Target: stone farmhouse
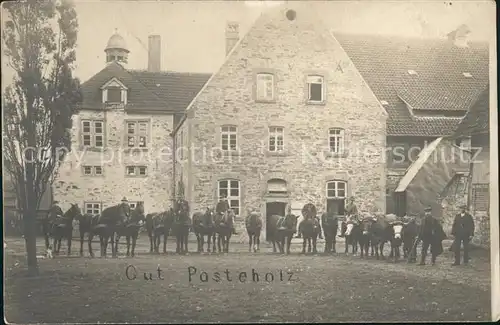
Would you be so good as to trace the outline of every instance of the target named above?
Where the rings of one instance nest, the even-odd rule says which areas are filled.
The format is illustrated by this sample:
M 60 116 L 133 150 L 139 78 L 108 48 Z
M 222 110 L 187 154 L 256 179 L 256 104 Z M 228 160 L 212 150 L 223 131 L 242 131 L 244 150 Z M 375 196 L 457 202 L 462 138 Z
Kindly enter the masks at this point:
M 73 150 L 61 168 L 54 186 L 54 195 L 62 204 L 81 203 L 87 213 L 99 213 L 104 207 L 116 204 L 124 195 L 132 202 L 144 201 L 147 212 L 167 209 L 175 197 L 181 195 L 188 199 L 194 212 L 214 206 L 222 195 L 227 195 L 240 225 L 248 209 L 258 209 L 264 216 L 274 213 L 283 214 L 288 203 L 297 214 L 305 203 L 312 202 L 323 212 L 330 206 L 341 216 L 346 199 L 354 195 L 361 211 L 408 213 L 407 197 L 416 197 L 423 167 L 414 168 L 420 150 L 437 140 L 449 149 L 465 150 L 470 147 L 470 135 L 451 137 L 467 112 L 488 86 L 488 45 L 467 41 L 468 29 L 463 25 L 448 35 L 448 39 L 414 39 L 367 35 L 351 35 L 333 32 L 314 12 L 291 2 L 286 7 L 274 8 L 262 14 L 244 36 L 239 34 L 238 23 L 229 22 L 226 29 L 226 60 L 214 75 L 160 71 L 160 36 L 150 36 L 148 72 L 127 69 L 127 58 L 130 53 L 123 38 L 118 33 L 111 37 L 105 50 L 107 56 L 105 68 L 84 83 L 84 102 L 73 124 Z M 432 188 L 434 195 L 426 195 L 418 206 L 440 204 L 452 183 L 465 184 L 470 174 L 468 168 L 459 163 L 451 166 L 445 177 Z

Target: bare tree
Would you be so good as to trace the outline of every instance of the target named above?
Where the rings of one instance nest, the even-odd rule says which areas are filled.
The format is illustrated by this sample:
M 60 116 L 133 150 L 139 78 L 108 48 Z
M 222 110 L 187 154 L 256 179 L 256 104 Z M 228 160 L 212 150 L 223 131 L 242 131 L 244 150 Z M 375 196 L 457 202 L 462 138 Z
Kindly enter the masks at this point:
M 72 2 L 63 0 L 38 1 L 31 0 L 24 2 L 9 2 L 3 4 L 6 19 L 3 31 L 4 49 L 4 60 L 8 60 L 8 65 L 14 72 L 12 83 L 5 91 L 3 105 L 3 153 L 4 167 L 15 187 L 20 210 L 23 216 L 28 266 L 28 273 L 33 276 L 38 274 L 36 254 L 36 215 L 43 195 L 54 179 L 59 163 L 71 149 L 71 137 L 72 115 L 76 113 L 78 104 L 82 99 L 79 80 L 72 77 L 78 28 L 77 15 Z

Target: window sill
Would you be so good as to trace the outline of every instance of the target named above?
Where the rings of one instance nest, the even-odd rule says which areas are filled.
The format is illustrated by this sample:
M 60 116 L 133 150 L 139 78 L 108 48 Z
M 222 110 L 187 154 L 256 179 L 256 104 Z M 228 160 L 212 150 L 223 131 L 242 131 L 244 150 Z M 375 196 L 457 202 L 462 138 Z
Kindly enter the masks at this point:
M 103 104 L 104 108 L 109 109 L 124 109 L 126 105 L 124 102 L 106 102 L 104 103 Z
M 94 178 L 104 178 L 104 175 L 89 175 L 84 174 L 81 176 L 85 177 Z
M 222 154 L 221 155 L 225 156 L 223 157 L 236 156 L 240 156 L 241 154 L 242 153 L 238 150 L 222 150 Z
M 80 151 L 87 151 L 98 152 L 102 152 L 106 150 L 106 147 L 97 147 L 85 146 L 81 146 L 79 147 Z
M 147 175 L 125 175 L 125 177 L 132 178 L 145 178 L 149 176 Z
M 126 147 L 124 150 L 124 152 L 133 152 L 131 151 L 145 152 L 149 150 L 149 148 L 147 147 Z
M 326 101 L 316 101 L 306 100 L 306 104 L 309 105 L 325 106 L 326 105 Z
M 282 157 L 287 156 L 289 155 L 287 151 L 283 150 L 284 151 L 272 151 L 266 150 L 265 153 L 265 155 L 269 157 L 270 156 L 275 156 Z
M 269 100 L 261 99 L 255 99 L 255 103 L 275 103 L 277 102 L 276 99 Z
M 328 151 L 325 152 L 325 157 L 330 158 L 346 158 L 348 156 L 348 152 L 347 150 L 343 150 L 345 151 L 339 153 Z

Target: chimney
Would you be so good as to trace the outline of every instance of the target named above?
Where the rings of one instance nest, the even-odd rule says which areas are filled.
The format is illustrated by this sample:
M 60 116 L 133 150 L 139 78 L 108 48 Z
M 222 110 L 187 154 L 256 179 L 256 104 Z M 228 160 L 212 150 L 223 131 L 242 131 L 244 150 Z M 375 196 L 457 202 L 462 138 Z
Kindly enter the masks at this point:
M 467 25 L 463 24 L 462 24 L 455 30 L 447 34 L 448 40 L 452 42 L 455 46 L 460 47 L 468 47 L 468 37 L 471 32 L 471 31 Z
M 239 24 L 236 22 L 228 22 L 226 26 L 226 30 L 225 34 L 226 38 L 226 56 L 228 55 L 230 51 L 234 48 L 239 39 Z
M 150 35 L 148 39 L 149 43 L 148 44 L 149 47 L 148 52 L 148 71 L 153 72 L 160 72 L 161 70 L 161 36 L 159 35 Z

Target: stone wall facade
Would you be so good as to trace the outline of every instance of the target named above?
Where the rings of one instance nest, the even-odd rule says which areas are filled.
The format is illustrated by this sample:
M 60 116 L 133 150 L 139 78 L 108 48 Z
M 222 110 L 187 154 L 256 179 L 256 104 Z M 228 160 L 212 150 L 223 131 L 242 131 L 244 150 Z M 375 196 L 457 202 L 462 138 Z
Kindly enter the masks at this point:
M 313 202 L 321 212 L 326 210 L 327 182 L 335 180 L 348 182 L 345 197 L 356 196 L 360 211 L 385 211 L 386 166 L 384 156 L 386 141 L 386 113 L 337 41 L 314 17 L 309 17 L 299 10 L 296 21 L 289 21 L 283 11 L 271 17 L 262 16 L 229 56 L 219 72 L 215 74 L 195 100 L 188 112 L 187 127 L 192 150 L 187 186 L 193 210 L 203 210 L 208 206 L 214 206 L 218 198 L 218 181 L 227 179 L 239 181 L 240 212 L 238 223 L 249 209 L 257 209 L 265 217 L 267 202 L 277 202 L 292 204 Z M 255 100 L 255 74 L 263 71 L 273 75 L 276 81 L 274 85 L 275 100 L 263 103 Z M 317 104 L 307 103 L 306 77 L 309 73 L 325 77 L 324 102 Z M 230 154 L 221 151 L 221 128 L 225 125 L 236 126 L 238 149 Z M 329 153 L 328 128 L 343 128 L 345 153 L 337 157 Z M 284 151 L 279 153 L 268 151 L 268 131 L 271 126 L 284 127 Z M 286 185 L 286 193 L 270 194 L 266 185 L 270 179 L 282 179 Z
M 147 114 L 129 114 L 122 109 L 101 111 L 82 110 L 79 114 L 73 117 L 72 138 L 72 150 L 60 166 L 58 175 L 53 185 L 54 191 L 54 198 L 59 201 L 63 210 L 69 208 L 70 203 L 76 203 L 83 207 L 85 202 L 92 202 L 101 203 L 101 209 L 120 203 L 121 197 L 126 197 L 131 202 L 144 201 L 146 212 L 163 210 L 170 206 L 173 187 L 172 160 L 172 139 L 171 135 L 173 124 L 173 115 Z M 104 149 L 83 148 L 82 120 L 98 120 L 103 121 L 104 135 Z M 147 149 L 128 149 L 126 137 L 127 129 L 126 121 L 146 121 L 148 125 L 148 144 Z M 145 166 L 147 171 L 145 176 L 126 176 L 126 166 Z M 92 176 L 84 175 L 83 166 L 100 166 L 104 169 L 101 176 Z

